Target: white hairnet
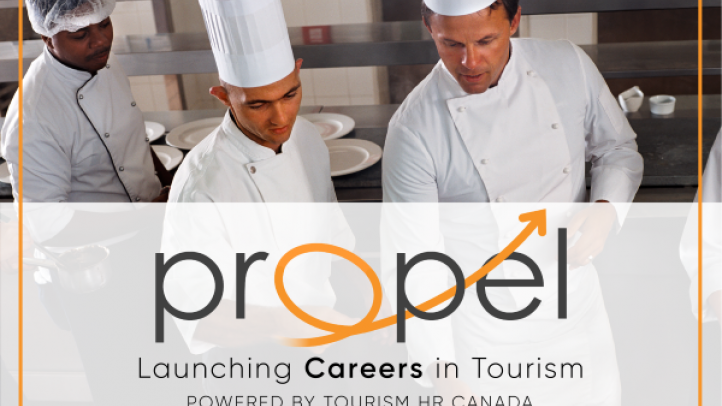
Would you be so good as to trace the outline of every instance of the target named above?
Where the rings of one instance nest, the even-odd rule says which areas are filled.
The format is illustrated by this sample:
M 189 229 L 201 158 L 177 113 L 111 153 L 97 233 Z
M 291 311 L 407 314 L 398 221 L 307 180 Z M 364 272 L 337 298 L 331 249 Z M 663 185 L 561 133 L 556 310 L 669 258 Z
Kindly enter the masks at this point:
M 30 22 L 34 31 L 49 38 L 62 31 L 75 32 L 90 25 L 99 23 L 109 17 L 115 7 L 116 0 L 25 0 Z

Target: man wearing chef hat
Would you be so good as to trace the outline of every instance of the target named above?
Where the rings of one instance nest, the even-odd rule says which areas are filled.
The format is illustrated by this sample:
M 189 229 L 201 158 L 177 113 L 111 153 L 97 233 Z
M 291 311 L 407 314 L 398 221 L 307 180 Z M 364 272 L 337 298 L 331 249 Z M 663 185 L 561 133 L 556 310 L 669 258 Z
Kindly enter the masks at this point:
M 200 0 L 215 59 L 218 67 L 221 85 L 211 88 L 211 93 L 229 108 L 221 125 L 189 153 L 177 173 L 170 196 L 170 202 L 329 202 L 335 200 L 335 192 L 331 181 L 328 151 L 314 125 L 302 118 L 297 118 L 302 98 L 302 88 L 299 74 L 302 61 L 294 59 L 280 0 L 238 0 L 232 1 Z
M 300 75 L 301 61 L 294 58 L 280 0 L 199 0 L 222 83 L 209 91 L 229 108 L 222 124 L 190 152 L 178 170 L 172 185 L 166 217 L 162 251 L 167 258 L 177 253 L 189 251 L 201 252 L 217 261 L 226 281 L 226 288 L 218 309 L 201 321 L 174 319 L 191 352 L 204 355 L 204 360 L 219 361 L 244 358 L 241 354 L 272 364 L 274 360 L 300 366 L 312 354 L 306 350 L 281 346 L 274 337 L 300 337 L 321 333 L 300 322 L 282 305 L 274 284 L 275 265 L 282 254 L 306 241 L 324 242 L 351 249 L 354 238 L 336 204 L 336 197 L 330 173 L 329 153 L 316 127 L 298 115 L 302 97 Z M 289 266 L 284 283 L 295 303 L 326 321 L 349 324 L 352 320 L 333 309 L 335 296 L 330 284 L 330 260 L 310 254 L 293 261 Z M 169 300 L 186 307 L 186 311 L 196 311 L 216 285 L 205 268 L 192 264 L 177 264 L 166 280 Z M 206 380 L 206 390 L 210 393 L 232 393 L 241 389 L 245 393 L 280 394 L 282 390 L 307 391 L 320 383 L 297 376 L 292 385 L 280 385 L 275 382 L 259 380 L 250 385 L 233 380 Z M 235 266 L 231 263 L 239 252 L 250 254 L 261 251 L 269 253 L 266 260 L 255 262 L 249 272 L 245 292 L 234 290 Z M 236 320 L 236 301 L 243 301 L 247 307 L 244 320 Z
M 113 30 L 110 16 L 115 6 L 115 0 L 29 0 L 26 5 L 32 28 L 42 36 L 45 46 L 41 55 L 33 62 L 24 78 L 23 127 L 23 199 L 29 202 L 136 202 L 166 198 L 161 195 L 161 185 L 170 183 L 170 176 L 150 148 L 141 111 L 137 106 L 126 75 L 111 53 Z M 9 165 L 14 196 L 19 197 L 19 104 L 15 95 L 2 130 L 2 152 Z
M 426 79 L 412 91 L 390 122 L 384 153 L 383 181 L 385 202 L 583 202 L 587 200 L 585 162 L 592 162 L 591 201 L 631 202 L 641 182 L 644 162 L 637 151 L 636 136 L 594 64 L 582 50 L 568 41 L 545 41 L 530 39 L 510 39 L 518 29 L 521 16 L 518 0 L 427 0 L 421 5 L 424 22 L 442 58 Z M 617 216 L 612 205 L 601 203 L 576 215 L 569 228 L 572 235 L 579 229 L 583 234 L 569 253 L 570 265 L 585 266 L 600 252 Z M 436 331 L 421 330 L 409 335 L 410 353 L 425 364 L 436 363 L 436 357 L 454 358 L 454 351 L 434 350 L 433 342 L 454 342 L 451 330 L 437 326 Z M 597 366 L 600 379 L 594 383 L 594 390 L 583 394 L 602 404 L 616 404 L 619 399 L 617 365 Z M 576 320 L 597 320 L 589 326 L 608 326 L 596 279 L 590 281 L 589 314 L 569 315 Z M 597 355 L 605 353 L 608 360 L 614 359 L 614 347 L 610 334 L 603 333 L 592 346 Z M 464 385 L 452 380 L 434 382 L 442 392 L 463 391 Z M 471 341 L 473 328 L 453 333 L 466 336 L 467 342 L 492 342 L 501 336 L 480 336 Z M 551 396 L 552 404 L 566 404 L 554 391 L 550 385 L 547 393 L 536 399 L 543 405 L 544 396 Z M 529 336 L 540 342 L 547 332 L 529 330 Z M 414 335 L 426 338 L 423 343 L 412 344 Z M 572 395 L 571 404 L 581 404 Z M 569 333 L 559 332 L 559 340 Z

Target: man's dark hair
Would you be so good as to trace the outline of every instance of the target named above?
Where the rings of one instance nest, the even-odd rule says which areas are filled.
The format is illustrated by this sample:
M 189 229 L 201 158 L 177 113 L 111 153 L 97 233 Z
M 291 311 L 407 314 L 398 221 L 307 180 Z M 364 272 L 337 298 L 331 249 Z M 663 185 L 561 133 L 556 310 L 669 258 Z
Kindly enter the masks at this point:
M 519 7 L 519 0 L 498 0 L 490 6 L 492 9 L 496 9 L 501 3 L 506 11 L 508 20 L 512 21 L 516 14 Z M 421 5 L 421 12 L 422 18 L 425 24 L 430 27 L 429 18 L 437 13 L 430 9 L 426 4 L 424 0 L 422 0 Z

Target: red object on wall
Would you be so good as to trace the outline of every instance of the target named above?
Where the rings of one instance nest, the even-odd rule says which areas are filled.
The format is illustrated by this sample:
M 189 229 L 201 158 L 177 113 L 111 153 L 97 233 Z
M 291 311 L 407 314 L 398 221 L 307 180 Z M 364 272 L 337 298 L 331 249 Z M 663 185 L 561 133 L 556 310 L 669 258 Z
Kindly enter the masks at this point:
M 305 45 L 311 45 L 328 44 L 332 43 L 331 38 L 331 26 L 325 25 L 327 26 L 312 26 L 302 27 L 303 36 L 303 40 Z

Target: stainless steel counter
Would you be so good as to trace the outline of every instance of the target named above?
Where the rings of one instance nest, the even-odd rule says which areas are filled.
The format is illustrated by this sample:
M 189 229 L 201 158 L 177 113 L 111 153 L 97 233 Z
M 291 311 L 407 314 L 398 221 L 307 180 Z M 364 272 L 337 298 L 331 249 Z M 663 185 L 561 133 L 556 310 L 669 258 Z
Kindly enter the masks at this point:
M 668 116 L 653 116 L 649 111 L 647 98 L 639 112 L 626 115 L 637 134 L 640 153 L 644 156 L 646 165 L 643 186 L 654 187 L 688 187 L 697 185 L 697 96 L 679 96 L 675 113 Z M 346 137 L 369 140 L 383 147 L 385 143 L 386 129 L 391 118 L 399 105 L 382 105 L 380 106 L 340 106 L 306 107 L 302 114 L 309 112 L 321 112 L 346 114 L 356 121 L 356 129 Z M 340 200 L 378 200 L 381 196 L 381 162 L 364 171 L 354 174 L 335 178 L 334 182 Z M 704 96 L 705 111 L 704 129 L 705 137 L 704 150 L 706 155 L 722 122 L 720 96 Z M 162 112 L 145 114 L 146 119 L 163 123 L 170 129 L 180 123 L 206 117 L 220 116 L 224 111 L 208 111 L 204 112 Z
M 304 45 L 302 28 L 289 28 L 295 56 L 304 59 L 304 68 L 327 68 L 334 67 L 433 64 L 439 59 L 434 43 L 420 22 L 392 22 L 388 23 L 354 24 L 330 27 L 330 43 L 321 45 Z M 198 34 L 160 34 L 149 36 L 130 36 L 117 38 L 114 42 L 114 52 L 130 76 L 149 75 L 213 73 L 217 71 L 206 33 Z M 653 42 L 591 45 L 582 47 L 597 65 L 606 78 L 697 75 L 697 41 L 671 41 L 666 42 Z M 18 48 L 16 42 L 0 42 L 0 82 L 17 81 Z M 722 71 L 721 41 L 704 41 L 704 74 L 719 75 Z M 30 63 L 42 52 L 43 42 L 38 40 L 24 41 L 24 69 L 28 69 Z

